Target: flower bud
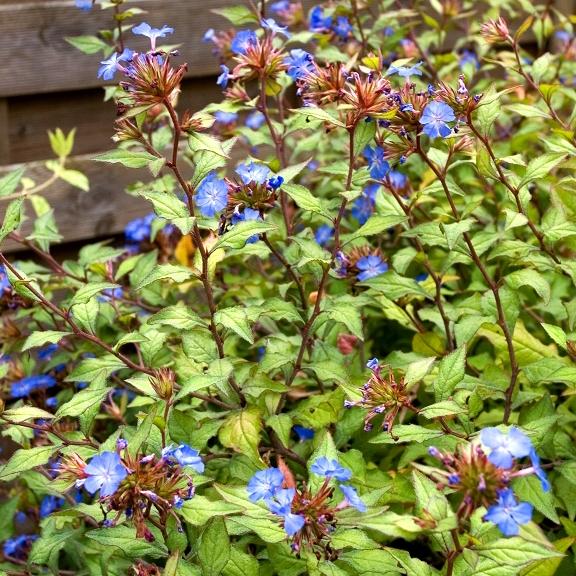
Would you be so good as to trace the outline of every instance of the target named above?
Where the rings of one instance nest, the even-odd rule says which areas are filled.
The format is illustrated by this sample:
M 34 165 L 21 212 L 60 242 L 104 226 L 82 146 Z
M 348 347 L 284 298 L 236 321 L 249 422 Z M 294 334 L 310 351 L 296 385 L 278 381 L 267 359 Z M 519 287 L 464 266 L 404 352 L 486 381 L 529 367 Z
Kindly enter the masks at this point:
M 163 368 L 156 371 L 156 374 L 150 378 L 150 383 L 157 395 L 162 399 L 167 401 L 171 399 L 174 391 L 175 374 L 170 368 Z

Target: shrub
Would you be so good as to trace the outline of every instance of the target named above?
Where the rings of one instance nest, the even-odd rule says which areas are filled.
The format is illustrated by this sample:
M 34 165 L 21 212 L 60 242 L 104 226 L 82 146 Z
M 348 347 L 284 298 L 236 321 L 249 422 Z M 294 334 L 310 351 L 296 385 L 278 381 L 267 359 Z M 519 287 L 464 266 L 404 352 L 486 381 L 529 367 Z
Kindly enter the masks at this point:
M 87 53 L 103 52 L 99 77 L 120 82 L 106 92 L 117 104 L 116 148 L 94 160 L 150 170 L 150 178 L 132 185 L 128 193 L 148 200 L 155 212 L 126 226 L 125 242 L 84 245 L 76 259 L 59 263 L 49 250 L 60 238 L 41 184 L 30 184 L 21 169 L 0 180 L 0 195 L 11 198 L 0 236 L 21 242 L 38 256 L 34 261 L 14 261 L 1 253 L 3 435 L 19 447 L 1 468 L 3 569 L 11 573 L 182 575 L 407 574 L 417 576 L 573 574 L 576 467 L 574 443 L 575 327 L 574 79 L 576 53 L 571 20 L 547 4 L 489 2 L 481 15 L 473 2 L 442 1 L 405 6 L 386 1 L 339 0 L 316 5 L 306 14 L 299 2 L 288 0 L 215 10 L 236 28 L 205 33 L 219 60 L 224 100 L 193 114 L 178 107 L 178 92 L 187 68 L 169 44 L 173 28 L 140 23 L 140 12 L 120 1 L 101 3 L 115 17 L 115 27 L 96 36 L 68 40 Z M 85 177 L 65 167 L 75 136 L 57 131 L 50 136 L 58 160 L 48 164 L 54 175 L 87 189 Z M 34 232 L 25 238 L 19 230 L 25 202 L 35 210 Z M 135 54 L 129 48 L 135 34 L 150 39 L 150 51 Z M 76 0 L 79 9 L 96 9 L 94 1 Z

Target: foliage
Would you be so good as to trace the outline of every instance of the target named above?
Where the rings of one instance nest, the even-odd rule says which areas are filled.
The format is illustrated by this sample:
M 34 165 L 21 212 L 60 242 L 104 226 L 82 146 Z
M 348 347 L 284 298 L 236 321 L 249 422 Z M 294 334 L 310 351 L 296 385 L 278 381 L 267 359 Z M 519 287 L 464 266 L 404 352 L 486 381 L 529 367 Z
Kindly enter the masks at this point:
M 2 435 L 16 448 L 0 467 L 3 555 L 0 569 L 12 573 L 180 575 L 313 575 L 406 574 L 418 576 L 565 575 L 574 573 L 576 458 L 574 443 L 576 367 L 576 270 L 574 86 L 576 47 L 571 20 L 547 4 L 493 0 L 481 9 L 470 0 L 404 4 L 383 0 L 333 0 L 306 10 L 295 0 L 255 3 L 215 10 L 234 27 L 204 35 L 219 60 L 223 101 L 194 112 L 179 110 L 178 95 L 186 70 L 170 40 L 172 28 L 141 24 L 141 10 L 121 1 L 76 0 L 80 10 L 110 10 L 113 29 L 67 40 L 86 54 L 102 53 L 101 79 L 123 78 L 105 89 L 118 108 L 114 148 L 94 161 L 148 169 L 151 174 L 126 192 L 148 200 L 154 212 L 126 227 L 125 241 L 84 245 L 76 259 L 58 263 L 49 250 L 60 239 L 52 210 L 40 193 L 60 178 L 88 191 L 85 176 L 64 166 L 75 136 L 57 131 L 49 135 L 57 160 L 46 164 L 53 177 L 37 185 L 20 169 L 0 179 L 0 197 L 11 199 L 0 234 L 26 246 L 36 259 L 15 262 L 0 251 Z M 26 237 L 20 229 L 30 204 L 35 212 L 33 232 Z M 149 51 L 136 53 L 128 48 L 138 35 L 150 39 Z

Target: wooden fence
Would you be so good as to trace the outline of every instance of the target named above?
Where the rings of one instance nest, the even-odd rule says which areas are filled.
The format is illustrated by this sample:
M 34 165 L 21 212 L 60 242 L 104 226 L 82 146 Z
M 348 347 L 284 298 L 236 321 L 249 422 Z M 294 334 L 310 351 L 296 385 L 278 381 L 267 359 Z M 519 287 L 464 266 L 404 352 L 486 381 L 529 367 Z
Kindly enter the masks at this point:
M 111 148 L 115 110 L 111 103 L 103 103 L 102 83 L 95 77 L 100 57 L 83 55 L 65 41 L 65 37 L 94 34 L 98 29 L 110 28 L 110 12 L 97 9 L 87 12 L 76 9 L 73 0 L 0 0 L 0 174 L 23 162 L 33 162 L 31 173 L 41 178 L 44 170 L 42 160 L 50 158 L 51 154 L 46 131 L 58 127 L 66 131 L 77 128 L 77 138 L 71 165 L 85 172 L 90 180 L 90 191 L 86 193 L 60 182 L 44 194 L 55 208 L 57 222 L 66 242 L 100 237 L 118 233 L 129 220 L 149 210 L 147 203 L 123 193 L 123 188 L 137 177 L 136 172 L 119 167 L 92 162 L 90 158 L 97 153 Z M 226 21 L 210 10 L 238 4 L 240 0 L 137 0 L 137 5 L 150 13 L 144 18 L 155 26 L 174 25 L 175 33 L 171 40 L 181 44 L 181 60 L 189 65 L 181 97 L 181 107 L 195 110 L 218 98 L 220 93 L 213 80 L 219 65 L 211 53 L 211 46 L 201 42 L 205 29 L 226 27 Z M 572 10 L 575 0 L 557 0 L 555 6 L 566 14 Z M 134 37 L 129 42 L 133 49 L 145 48 L 146 39 Z M 0 219 L 7 203 L 0 201 Z M 7 243 L 2 248 L 14 250 L 17 246 Z

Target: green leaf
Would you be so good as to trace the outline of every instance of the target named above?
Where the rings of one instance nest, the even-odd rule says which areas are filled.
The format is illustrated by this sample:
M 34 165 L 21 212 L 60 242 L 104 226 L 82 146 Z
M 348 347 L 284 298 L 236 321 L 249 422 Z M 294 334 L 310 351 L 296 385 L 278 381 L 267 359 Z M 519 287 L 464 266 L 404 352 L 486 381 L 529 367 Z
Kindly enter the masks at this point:
M 198 550 L 198 556 L 202 570 L 203 576 L 218 576 L 222 571 L 230 559 L 231 553 L 231 546 L 225 523 L 222 518 L 214 518 L 203 532 Z
M 254 343 L 254 339 L 248 318 L 247 313 L 245 308 L 241 306 L 233 306 L 235 307 L 226 308 L 218 310 L 214 316 L 214 321 L 218 324 L 233 331 L 246 341 L 252 344 Z
M 322 207 L 322 204 L 319 198 L 317 198 L 304 186 L 296 184 L 286 184 L 282 186 L 282 190 L 286 192 L 296 203 L 302 210 L 308 211 L 324 215 L 326 214 Z
M 467 412 L 467 408 L 452 400 L 445 400 L 428 406 L 427 406 L 418 413 L 428 419 L 431 419 L 463 413 Z
M 409 424 L 407 425 L 398 425 L 393 428 L 394 435 L 399 438 L 397 440 L 391 437 L 390 433 L 386 432 L 380 433 L 370 440 L 370 443 L 379 444 L 389 444 L 415 442 L 420 443 L 441 437 L 444 435 L 442 430 L 426 428 L 415 424 Z
M 58 560 L 58 554 L 65 545 L 81 534 L 81 530 L 64 527 L 58 530 L 48 534 L 43 532 L 42 537 L 37 539 L 32 546 L 28 560 L 31 564 L 46 565 L 44 564 L 54 565 Z
M 550 153 L 537 156 L 529 162 L 524 176 L 516 188 L 520 189 L 527 184 L 532 181 L 548 176 L 557 165 L 562 162 L 566 155 L 562 153 Z
M 230 414 L 226 419 L 219 431 L 219 439 L 223 446 L 227 447 L 246 455 L 255 463 L 261 464 L 261 462 L 258 450 L 262 428 L 260 412 L 255 408 L 248 408 Z
M 530 502 L 536 509 L 553 522 L 559 525 L 560 521 L 555 509 L 555 500 L 551 490 L 545 492 L 542 488 L 541 482 L 535 475 L 517 478 L 513 483 L 514 491 L 519 500 Z
M 134 559 L 151 558 L 155 559 L 168 557 L 168 551 L 165 545 L 157 539 L 151 543 L 147 542 L 144 538 L 138 538 L 136 535 L 136 529 L 131 526 L 120 525 L 110 528 L 104 528 L 87 531 L 86 536 L 91 539 L 106 547 L 117 548 L 120 553 L 129 558 Z
M 33 332 L 26 340 L 22 348 L 22 352 L 33 348 L 42 346 L 48 343 L 57 343 L 63 338 L 72 333 L 68 332 L 57 331 L 47 330 L 49 331 L 37 332 Z
M 502 566 L 506 567 L 509 566 L 518 569 L 525 567 L 538 560 L 563 556 L 551 547 L 547 547 L 541 543 L 519 537 L 513 537 L 511 538 L 504 538 L 482 544 L 476 545 L 475 550 L 481 559 L 489 560 L 494 565 L 494 571 L 489 573 L 495 576 L 498 574 L 497 567 Z M 482 574 L 488 575 L 488 571 Z
M 266 425 L 273 429 L 284 446 L 288 447 L 290 442 L 290 434 L 292 427 L 292 418 L 287 414 L 275 414 L 266 419 Z
M 105 52 L 109 47 L 104 41 L 95 36 L 87 35 L 80 35 L 82 36 L 66 37 L 65 40 L 70 44 L 85 54 L 95 54 L 99 52 Z
M 19 198 L 10 202 L 6 210 L 2 226 L 0 229 L 0 242 L 4 240 L 9 234 L 18 228 L 22 220 L 23 214 L 22 215 L 23 198 Z
M 30 419 L 50 419 L 54 418 L 54 415 L 40 408 L 32 406 L 22 406 L 6 410 L 2 414 L 3 417 L 13 422 L 23 422 Z
M 426 518 L 431 518 L 442 526 L 442 530 L 451 529 L 448 525 L 449 523 L 453 529 L 457 524 L 456 517 L 445 495 L 439 491 L 436 483 L 418 471 L 412 471 L 412 480 L 416 497 L 416 510 L 421 516 L 424 512 Z M 448 520 L 448 523 L 440 523 L 444 520 Z
M 196 526 L 203 526 L 209 520 L 217 516 L 224 516 L 233 515 L 244 511 L 244 507 L 240 505 L 218 500 L 210 500 L 206 497 L 201 495 L 195 495 L 192 499 L 185 502 L 179 513 L 189 524 Z
M 205 151 L 215 154 L 224 158 L 228 158 L 228 154 L 220 141 L 215 137 L 209 134 L 195 132 L 190 135 L 188 141 L 189 146 L 193 153 Z
M 346 125 L 328 111 L 321 108 L 311 107 L 303 107 L 305 108 L 294 109 L 290 111 L 305 116 L 307 120 L 312 119 L 319 120 L 341 128 L 346 128 Z
M 372 236 L 383 232 L 406 221 L 407 217 L 402 214 L 390 214 L 385 216 L 377 215 L 373 215 L 357 230 L 351 234 L 344 237 L 345 243 L 359 238 Z
M 162 264 L 154 267 L 153 271 L 140 281 L 136 287 L 135 285 L 135 290 L 139 291 L 153 283 L 162 280 L 170 280 L 176 283 L 182 283 L 194 276 L 193 272 L 190 268 L 180 265 L 166 264 Z
M 120 286 L 117 284 L 106 282 L 99 282 L 95 283 L 91 283 L 84 286 L 77 291 L 70 302 L 70 307 L 79 304 L 85 304 L 96 295 L 106 290 L 112 290 Z
M 239 5 L 216 9 L 213 9 L 212 12 L 221 16 L 222 16 L 228 20 L 235 26 L 239 26 L 252 23 L 257 22 L 257 19 L 252 11 L 246 6 Z
M 232 229 L 228 231 L 215 243 L 210 252 L 212 253 L 218 249 L 227 247 L 232 248 L 239 249 L 244 247 L 248 239 L 255 235 L 271 231 L 276 229 L 276 225 L 262 221 L 242 221 L 232 227 Z
M 52 456 L 59 448 L 58 446 L 41 446 L 33 448 L 17 450 L 6 464 L 0 467 L 0 481 L 7 482 L 15 479 L 21 475 L 21 473 L 36 467 L 46 464 Z
M 299 174 L 307 167 L 311 160 L 310 159 L 303 162 L 296 164 L 290 166 L 281 170 L 277 175 L 283 178 L 282 190 L 288 184 Z
M 434 383 L 434 389 L 436 400 L 439 401 L 448 399 L 458 384 L 464 379 L 466 362 L 466 346 L 462 346 L 452 352 L 441 360 L 437 377 Z
M 147 319 L 146 322 L 149 325 L 163 325 L 171 327 L 175 330 L 189 330 L 197 326 L 206 326 L 206 322 L 195 312 L 190 308 L 183 305 L 168 306 Z
M 59 408 L 56 413 L 56 418 L 71 417 L 76 417 L 86 412 L 92 407 L 101 403 L 111 389 L 109 388 L 100 388 L 94 389 L 90 388 L 86 388 L 79 392 L 75 393 L 72 399 L 61 406 Z
M 139 168 L 148 167 L 154 176 L 158 175 L 165 162 L 165 158 L 160 158 L 145 151 L 133 151 L 125 149 L 117 149 L 99 155 L 93 158 L 96 161 L 110 163 L 118 163 L 129 168 Z
M 7 196 L 15 192 L 26 170 L 22 167 L 8 173 L 0 179 L 0 198 Z
M 240 516 L 232 516 L 225 519 L 230 532 L 232 529 L 243 528 L 242 532 L 253 532 L 259 536 L 264 542 L 272 543 L 283 542 L 286 538 L 286 534 L 278 522 L 278 517 L 273 517 L 274 520 L 260 517 Z
M 159 403 L 155 403 L 152 407 L 148 408 L 145 416 L 139 425 L 134 435 L 128 439 L 128 452 L 132 457 L 136 457 L 140 449 L 149 438 L 158 412 Z
M 170 192 L 161 192 L 153 190 L 139 190 L 138 195 L 152 202 L 156 214 L 161 217 L 170 220 L 182 218 L 187 218 L 189 215 L 188 209 L 185 203 Z
M 522 286 L 530 286 L 543 300 L 544 305 L 548 305 L 550 301 L 550 285 L 542 275 L 535 270 L 531 269 L 524 269 L 515 271 L 510 274 L 506 275 L 505 281 L 513 290 L 517 290 Z
M 235 547 L 231 547 L 230 552 L 230 558 L 223 572 L 224 576 L 259 576 L 260 572 L 259 567 L 259 563 L 257 559 L 254 555 L 240 551 Z

